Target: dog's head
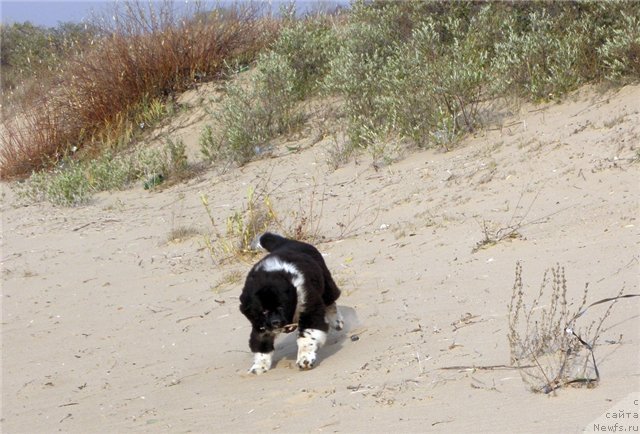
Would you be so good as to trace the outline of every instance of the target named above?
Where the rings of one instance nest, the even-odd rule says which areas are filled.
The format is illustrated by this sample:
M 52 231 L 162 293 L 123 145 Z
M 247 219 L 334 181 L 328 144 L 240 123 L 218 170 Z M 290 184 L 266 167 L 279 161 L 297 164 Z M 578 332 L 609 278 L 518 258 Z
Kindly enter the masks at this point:
M 265 332 L 279 332 L 293 321 L 297 300 L 295 287 L 286 279 L 280 278 L 277 276 L 261 276 L 262 278 L 252 280 L 248 279 L 240 299 L 240 310 L 249 320 L 255 329 Z

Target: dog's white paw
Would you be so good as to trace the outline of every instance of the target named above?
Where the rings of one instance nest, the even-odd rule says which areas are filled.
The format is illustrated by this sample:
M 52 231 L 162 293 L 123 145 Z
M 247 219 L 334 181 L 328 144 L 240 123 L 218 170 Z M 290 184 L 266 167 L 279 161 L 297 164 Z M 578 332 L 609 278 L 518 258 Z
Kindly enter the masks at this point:
M 313 368 L 315 364 L 316 360 L 316 352 L 306 352 L 308 353 L 298 354 L 298 358 L 296 362 L 297 366 L 302 370 L 308 370 Z
M 317 350 L 324 345 L 327 336 L 326 332 L 315 329 L 307 329 L 302 332 L 302 335 L 297 339 L 298 351 L 296 364 L 300 369 L 305 370 L 312 369 L 316 362 Z
M 259 375 L 265 373 L 270 369 L 272 361 L 272 353 L 254 353 L 254 363 L 248 371 L 249 374 Z
M 248 371 L 249 374 L 259 375 L 267 372 L 268 369 L 263 366 L 254 364 Z

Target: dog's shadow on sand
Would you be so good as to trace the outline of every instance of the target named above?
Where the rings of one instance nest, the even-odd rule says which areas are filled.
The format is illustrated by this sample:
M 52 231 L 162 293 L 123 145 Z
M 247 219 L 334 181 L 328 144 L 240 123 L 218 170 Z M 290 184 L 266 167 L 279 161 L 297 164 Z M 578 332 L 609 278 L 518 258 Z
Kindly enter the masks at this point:
M 350 331 L 355 330 L 360 324 L 356 312 L 353 308 L 345 306 L 338 306 L 338 310 L 342 315 L 344 323 L 343 329 L 339 331 L 330 328 L 325 345 L 318 351 L 318 358 L 315 367 L 321 365 L 324 359 L 330 357 L 339 351 L 342 347 L 345 341 L 350 338 Z M 297 331 L 288 334 L 283 338 L 276 339 L 274 359 L 274 367 L 281 365 L 289 365 L 294 368 L 297 357 L 297 347 L 296 340 L 298 335 Z

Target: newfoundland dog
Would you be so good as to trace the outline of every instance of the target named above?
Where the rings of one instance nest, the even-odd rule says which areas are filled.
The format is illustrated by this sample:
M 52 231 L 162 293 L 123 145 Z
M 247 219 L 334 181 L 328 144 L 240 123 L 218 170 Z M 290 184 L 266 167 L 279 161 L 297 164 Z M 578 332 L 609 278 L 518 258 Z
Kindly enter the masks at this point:
M 325 344 L 329 325 L 339 331 L 343 326 L 343 320 L 337 309 L 335 302 L 340 297 L 340 291 L 333 279 L 320 252 L 312 245 L 268 232 L 259 237 L 259 246 L 270 252 L 252 267 L 248 274 L 240 298 L 240 311 L 250 320 L 252 327 L 249 342 L 249 346 L 254 355 L 254 363 L 248 371 L 253 374 L 262 374 L 270 369 L 274 350 L 274 341 L 276 336 L 283 331 L 288 333 L 298 329 L 297 346 L 297 366 L 304 371 L 315 367 L 317 350 Z

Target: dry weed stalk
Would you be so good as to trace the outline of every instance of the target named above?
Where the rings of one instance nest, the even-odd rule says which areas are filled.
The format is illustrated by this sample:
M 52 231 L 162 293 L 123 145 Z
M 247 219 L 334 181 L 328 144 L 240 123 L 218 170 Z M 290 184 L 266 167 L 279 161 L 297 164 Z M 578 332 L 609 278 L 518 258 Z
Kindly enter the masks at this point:
M 349 206 L 346 221 L 337 223 L 341 233 L 337 236 L 328 238 L 321 233 L 321 224 L 324 207 L 327 196 L 324 189 L 319 193 L 318 181 L 314 178 L 311 191 L 307 193 L 308 203 L 305 199 L 302 192 L 298 198 L 298 206 L 282 212 L 282 207 L 274 202 L 274 193 L 286 182 L 288 177 L 277 184 L 272 183 L 271 172 L 263 172 L 258 176 L 259 182 L 248 189 L 247 200 L 241 209 L 232 211 L 231 215 L 226 218 L 226 232 L 219 231 L 207 196 L 201 193 L 201 201 L 210 220 L 212 232 L 203 236 L 205 247 L 209 253 L 214 264 L 222 263 L 233 259 L 238 260 L 252 259 L 258 253 L 253 246 L 253 241 L 263 232 L 271 230 L 293 239 L 314 243 L 318 243 L 332 239 L 340 239 L 353 235 L 358 229 L 371 224 L 377 219 L 379 209 L 370 221 L 360 225 L 362 213 L 370 209 L 372 205 L 362 209 L 359 203 L 354 212 Z
M 515 280 L 509 308 L 509 340 L 512 365 L 518 367 L 523 381 L 535 392 L 550 393 L 561 387 L 569 385 L 583 385 L 595 388 L 600 378 L 593 351 L 602 331 L 602 326 L 609 316 L 615 301 L 623 296 L 623 287 L 617 296 L 603 301 L 612 301 L 603 315 L 598 319 L 593 320 L 588 327 L 576 328 L 575 320 L 582 315 L 588 307 L 603 302 L 602 300 L 586 307 L 588 292 L 588 283 L 585 287 L 580 304 L 575 310 L 570 308 L 567 292 L 567 284 L 564 267 L 557 265 L 545 272 L 538 294 L 530 301 L 526 301 L 522 277 L 522 265 L 518 261 L 515 271 Z
M 285 214 L 284 217 L 279 217 L 280 214 L 276 211 L 271 201 L 269 201 L 270 211 L 274 218 L 273 222 L 279 232 L 287 237 L 312 243 L 321 241 L 324 237 L 320 233 L 320 224 L 323 212 L 326 197 L 324 187 L 318 200 L 318 185 L 315 178 L 308 202 L 304 201 L 302 194 L 298 198 L 298 208 Z
M 504 240 L 523 238 L 519 230 L 530 225 L 541 223 L 546 221 L 551 217 L 569 208 L 567 207 L 563 208 L 535 219 L 527 221 L 527 218 L 540 194 L 541 190 L 538 191 L 532 199 L 525 210 L 521 204 L 525 194 L 526 187 L 521 192 L 512 214 L 506 225 L 502 226 L 495 230 L 491 230 L 488 223 L 484 218 L 480 224 L 484 237 L 481 241 L 477 242 L 472 251 L 473 254 L 481 250 L 493 246 Z M 518 215 L 518 211 L 522 209 L 522 214 Z
M 540 193 L 539 190 L 529 204 L 525 212 L 523 212 L 521 216 L 517 216 L 517 212 L 521 207 L 521 203 L 524 197 L 525 189 L 523 189 L 519 197 L 513 212 L 506 226 L 501 227 L 494 231 L 490 230 L 486 220 L 483 219 L 481 225 L 483 232 L 484 238 L 476 244 L 471 253 L 474 253 L 481 249 L 494 245 L 503 240 L 520 238 L 521 236 L 519 229 L 526 225 L 525 220 L 532 208 Z

